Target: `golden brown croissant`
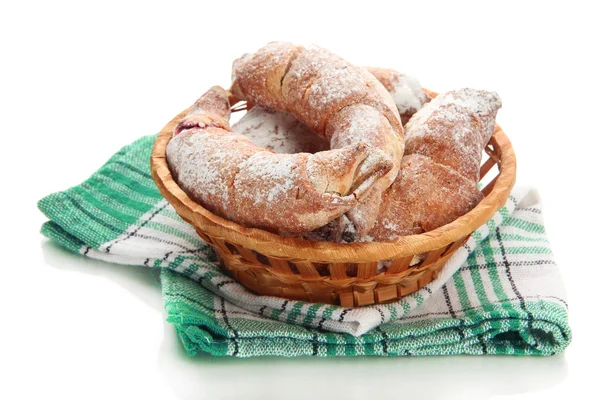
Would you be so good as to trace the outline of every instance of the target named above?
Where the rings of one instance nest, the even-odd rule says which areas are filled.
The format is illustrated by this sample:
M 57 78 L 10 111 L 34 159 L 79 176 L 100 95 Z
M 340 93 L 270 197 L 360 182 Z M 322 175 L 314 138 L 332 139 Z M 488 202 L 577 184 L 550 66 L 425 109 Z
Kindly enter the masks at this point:
M 371 159 L 373 150 L 362 141 L 341 148 L 317 153 L 280 154 L 258 147 L 245 137 L 232 131 L 228 125 L 229 111 L 228 93 L 220 87 L 214 87 L 201 97 L 177 126 L 167 148 L 167 159 L 174 178 L 182 189 L 193 199 L 214 213 L 249 227 L 257 227 L 285 235 L 304 233 L 324 225 L 357 205 L 359 197 L 370 191 L 379 178 L 386 175 L 392 167 L 391 163 L 380 162 L 367 164 Z
M 403 130 L 398 111 L 390 95 L 374 76 L 361 67 L 357 67 L 324 49 L 315 46 L 306 48 L 288 43 L 273 42 L 260 49 L 254 54 L 244 56 L 233 63 L 233 81 L 231 91 L 236 96 L 259 106 L 291 113 L 315 133 L 329 140 L 332 149 L 339 149 L 360 144 L 366 145 L 367 157 L 358 168 L 359 175 L 368 176 L 365 170 L 371 170 L 374 166 L 384 164 L 392 166 L 384 176 L 371 175 L 370 191 L 356 194 L 359 204 L 347 214 L 359 232 L 365 232 L 370 229 L 379 206 L 378 199 L 383 191 L 388 188 L 397 176 L 403 151 Z M 323 173 L 323 186 L 329 178 Z
M 243 134 L 255 144 L 278 153 L 289 154 L 304 152 L 313 153 L 329 149 L 329 142 L 323 138 L 314 134 L 306 125 L 296 119 L 292 114 L 282 111 L 276 111 L 258 106 L 254 106 L 236 123 L 231 127 L 235 132 Z M 413 77 L 391 69 L 369 67 L 365 67 L 389 92 L 392 96 L 400 115 L 403 125 L 407 123 L 411 116 L 426 103 L 431 100 L 430 96 L 424 92 L 417 80 Z
M 368 234 L 355 239 L 362 241 L 381 241 L 392 240 L 404 235 L 417 234 L 431 230 L 450 222 L 469 211 L 479 203 L 483 197 L 477 186 L 479 179 L 479 170 L 483 149 L 493 134 L 496 114 L 501 105 L 500 99 L 496 93 L 470 89 L 462 89 L 439 95 L 415 114 L 406 126 L 406 153 L 403 159 L 401 172 L 395 182 L 382 196 L 382 204 L 374 227 Z

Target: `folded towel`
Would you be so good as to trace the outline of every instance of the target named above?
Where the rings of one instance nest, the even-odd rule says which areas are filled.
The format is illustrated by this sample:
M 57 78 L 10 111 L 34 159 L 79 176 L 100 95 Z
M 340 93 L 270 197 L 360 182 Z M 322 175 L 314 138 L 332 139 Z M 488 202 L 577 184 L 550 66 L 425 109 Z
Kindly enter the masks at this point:
M 267 355 L 285 356 L 494 354 L 551 355 L 563 351 L 571 340 L 564 289 L 545 234 L 538 194 L 532 189 L 516 189 L 505 206 L 486 224 L 473 233 L 468 241 L 453 255 L 435 280 L 418 291 L 393 303 L 356 308 L 302 302 L 253 294 L 224 273 L 215 262 L 213 250 L 201 240 L 192 227 L 181 220 L 169 203 L 161 196 L 150 175 L 149 160 L 155 135 L 142 138 L 121 150 L 85 182 L 68 190 L 50 195 L 39 201 L 38 207 L 50 220 L 43 225 L 42 233 L 72 251 L 93 258 L 126 265 L 140 265 L 161 269 L 161 280 L 167 320 L 173 324 L 185 348 L 191 356 L 202 350 L 211 354 L 244 357 Z

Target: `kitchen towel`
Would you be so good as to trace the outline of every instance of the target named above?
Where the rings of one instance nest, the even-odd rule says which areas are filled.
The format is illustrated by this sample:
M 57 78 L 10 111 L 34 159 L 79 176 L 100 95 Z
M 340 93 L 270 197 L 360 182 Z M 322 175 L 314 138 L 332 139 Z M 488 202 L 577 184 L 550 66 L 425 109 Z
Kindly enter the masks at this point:
M 314 356 L 488 354 L 551 355 L 563 351 L 571 340 L 564 288 L 545 233 L 537 191 L 530 189 L 515 189 L 504 207 L 486 224 L 479 228 L 451 258 L 435 280 L 416 292 L 393 303 L 356 308 L 301 302 L 253 294 L 221 271 L 211 248 L 201 240 L 192 227 L 183 221 L 158 191 L 150 174 L 149 159 L 155 135 L 142 138 L 123 148 L 85 182 L 68 190 L 52 194 L 40 200 L 38 207 L 50 219 L 42 227 L 43 234 L 68 249 L 88 257 L 121 264 L 161 268 L 161 281 L 167 321 L 173 324 L 187 352 L 191 355 L 201 352 L 242 357 L 270 355 L 287 356 Z

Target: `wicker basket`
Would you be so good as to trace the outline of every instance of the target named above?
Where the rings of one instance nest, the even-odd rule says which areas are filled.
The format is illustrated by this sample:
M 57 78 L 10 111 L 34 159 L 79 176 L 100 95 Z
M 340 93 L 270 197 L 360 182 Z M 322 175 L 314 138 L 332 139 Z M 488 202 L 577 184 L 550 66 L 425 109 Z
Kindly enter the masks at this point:
M 160 191 L 184 220 L 193 225 L 200 236 L 216 250 L 222 267 L 236 280 L 256 293 L 298 300 L 342 305 L 346 307 L 359 306 L 392 301 L 417 290 L 433 280 L 450 256 L 467 240 L 471 233 L 486 222 L 505 204 L 516 179 L 516 159 L 510 141 L 498 125 L 485 150 L 488 159 L 481 165 L 481 180 L 498 165 L 496 176 L 483 189 L 485 198 L 471 211 L 448 224 L 423 234 L 402 237 L 393 242 L 353 243 L 345 244 L 309 241 L 297 238 L 283 237 L 257 228 L 247 228 L 213 214 L 189 198 L 171 177 L 166 158 L 166 147 L 179 120 L 186 114 L 187 109 L 169 122 L 158 135 L 151 157 L 152 174 Z M 390 260 L 386 271 L 377 273 L 380 260 Z M 232 112 L 246 109 L 241 102 L 232 106 Z

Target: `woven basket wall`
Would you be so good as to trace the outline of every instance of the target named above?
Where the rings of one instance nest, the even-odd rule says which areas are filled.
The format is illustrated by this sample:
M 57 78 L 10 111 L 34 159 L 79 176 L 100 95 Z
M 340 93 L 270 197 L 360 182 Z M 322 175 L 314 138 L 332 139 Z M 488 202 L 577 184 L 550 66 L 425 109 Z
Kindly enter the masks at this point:
M 236 280 L 256 293 L 312 302 L 328 303 L 351 307 L 392 301 L 418 290 L 435 278 L 448 259 L 468 238 L 471 233 L 486 222 L 505 204 L 516 179 L 516 158 L 509 140 L 498 124 L 485 150 L 484 161 L 481 167 L 481 178 L 489 181 L 483 190 L 485 197 L 477 207 L 450 223 L 427 233 L 402 237 L 393 242 L 340 244 L 325 242 L 313 242 L 296 238 L 284 238 L 269 232 L 253 228 L 247 228 L 213 214 L 189 198 L 173 180 L 166 161 L 166 147 L 179 120 L 186 114 L 187 109 L 168 123 L 159 134 L 154 146 L 151 159 L 152 174 L 160 191 L 184 220 L 193 225 L 200 236 L 216 250 L 221 266 Z M 246 109 L 242 104 L 232 106 L 232 112 Z M 385 268 L 378 272 L 379 261 L 385 261 Z

